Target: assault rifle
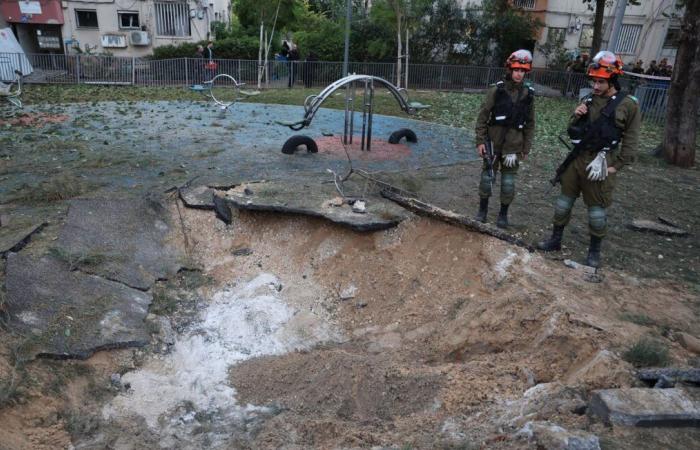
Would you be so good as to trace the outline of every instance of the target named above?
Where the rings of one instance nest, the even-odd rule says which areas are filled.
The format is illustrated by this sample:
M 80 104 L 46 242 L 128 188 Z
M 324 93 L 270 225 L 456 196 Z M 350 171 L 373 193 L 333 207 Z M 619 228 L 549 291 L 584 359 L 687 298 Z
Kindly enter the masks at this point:
M 496 159 L 496 154 L 493 147 L 493 144 L 489 136 L 487 135 L 485 143 L 486 152 L 485 150 L 486 156 L 483 158 L 486 162 L 491 184 L 492 186 L 495 182 L 494 163 Z

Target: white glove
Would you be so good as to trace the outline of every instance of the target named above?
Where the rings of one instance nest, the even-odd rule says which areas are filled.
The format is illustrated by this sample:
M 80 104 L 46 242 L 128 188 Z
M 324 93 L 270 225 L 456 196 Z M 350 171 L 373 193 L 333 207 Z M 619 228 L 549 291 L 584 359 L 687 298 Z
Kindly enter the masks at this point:
M 517 160 L 517 155 L 515 154 L 509 154 L 504 157 L 503 165 L 510 168 L 515 167 Z
M 601 181 L 605 179 L 607 175 L 607 170 L 606 151 L 599 151 L 593 161 L 585 168 L 588 172 L 588 179 L 592 181 Z

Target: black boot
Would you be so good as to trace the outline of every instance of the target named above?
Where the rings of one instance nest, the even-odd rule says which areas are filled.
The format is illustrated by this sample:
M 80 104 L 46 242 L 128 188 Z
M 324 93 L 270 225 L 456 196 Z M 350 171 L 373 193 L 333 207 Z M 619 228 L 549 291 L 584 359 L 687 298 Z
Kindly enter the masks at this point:
M 475 215 L 475 220 L 484 223 L 486 222 L 487 213 L 488 209 L 488 205 L 489 199 L 487 198 L 480 198 L 479 210 L 476 216 Z
M 564 226 L 560 226 L 554 225 L 552 231 L 551 237 L 545 240 L 538 243 L 537 246 L 538 249 L 544 251 L 557 251 L 561 250 L 561 243 L 563 234 Z
M 586 261 L 586 265 L 596 268 L 600 268 L 601 256 L 601 249 L 602 237 L 592 236 L 591 235 L 589 248 L 587 257 Z
M 508 223 L 508 216 L 507 218 L 509 205 L 501 204 L 501 206 L 497 219 L 497 227 L 502 228 L 507 228 L 509 224 Z

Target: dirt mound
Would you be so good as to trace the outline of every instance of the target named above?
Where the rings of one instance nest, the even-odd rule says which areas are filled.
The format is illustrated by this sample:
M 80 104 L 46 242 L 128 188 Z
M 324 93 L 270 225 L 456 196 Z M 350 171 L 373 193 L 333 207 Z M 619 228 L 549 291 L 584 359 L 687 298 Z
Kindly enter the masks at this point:
M 150 424 L 134 420 L 121 427 L 100 422 L 103 409 L 61 415 L 65 429 L 74 415 L 88 428 L 72 425 L 72 443 L 118 447 L 126 438 L 133 447 L 177 442 L 188 449 L 187 441 L 219 449 L 235 444 L 235 448 L 337 448 L 377 446 L 427 448 L 473 445 L 494 448 L 528 447 L 517 432 L 530 421 L 547 421 L 572 429 L 586 429 L 616 439 L 610 430 L 592 428 L 585 417 L 585 400 L 591 389 L 624 386 L 634 383 L 631 367 L 620 355 L 642 336 L 651 336 L 668 347 L 673 364 L 686 365 L 691 355 L 671 338 L 676 330 L 697 335 L 698 314 L 695 295 L 666 282 L 640 280 L 622 273 L 606 272 L 601 284 L 586 282 L 581 274 L 554 261 L 464 229 L 421 218 L 411 218 L 394 229 L 361 234 L 316 218 L 236 211 L 232 225 L 224 225 L 212 212 L 186 209 L 172 210 L 182 227 L 184 251 L 213 283 L 196 291 L 203 298 L 197 309 L 211 316 L 222 292 L 242 289 L 262 274 L 276 281 L 261 287 L 261 298 L 283 302 L 289 313 L 280 331 L 261 325 L 259 334 L 280 340 L 281 348 L 305 350 L 250 353 L 236 332 L 244 326 L 225 319 L 233 342 L 222 348 L 241 353 L 229 366 L 221 383 L 209 387 L 221 397 L 220 406 L 207 411 L 205 400 L 174 405 L 176 412 L 162 429 L 163 417 L 155 415 Z M 208 331 L 172 316 L 176 343 L 188 334 L 205 342 L 218 336 Z M 170 358 L 183 352 L 166 351 L 140 356 L 142 367 L 171 365 Z M 254 318 L 265 314 L 247 305 L 244 296 L 231 296 L 227 314 L 237 308 Z M 118 371 L 127 382 L 133 372 L 99 364 L 100 383 L 109 386 L 109 372 Z M 321 327 L 328 332 L 316 346 L 287 345 L 314 334 Z M 70 398 L 72 406 L 89 394 L 87 390 Z M 30 397 L 29 405 L 45 404 L 40 396 Z M 35 422 L 25 435 L 47 427 Z M 129 390 L 114 394 L 129 403 Z M 202 391 L 202 384 L 193 380 L 192 391 Z M 54 411 L 58 409 L 60 395 L 54 395 Z
M 417 370 L 400 371 L 381 355 L 368 355 L 354 352 L 350 349 L 341 348 L 291 354 L 279 357 L 267 357 L 254 360 L 247 364 L 235 366 L 230 370 L 230 379 L 237 389 L 239 401 L 257 404 L 278 402 L 293 413 L 307 416 L 336 418 L 361 422 L 393 419 L 429 409 L 440 387 L 440 381 L 437 376 Z M 260 377 L 264 373 L 268 376 Z
M 372 137 L 371 148 L 369 151 L 361 149 L 361 136 L 353 136 L 353 143 L 346 146 L 348 153 L 352 160 L 372 161 L 395 160 L 399 160 L 404 159 L 411 155 L 411 150 L 405 143 L 391 144 L 385 140 Z M 319 149 L 318 153 L 341 159 L 346 159 L 347 157 L 342 141 L 342 136 L 323 136 L 315 139 Z

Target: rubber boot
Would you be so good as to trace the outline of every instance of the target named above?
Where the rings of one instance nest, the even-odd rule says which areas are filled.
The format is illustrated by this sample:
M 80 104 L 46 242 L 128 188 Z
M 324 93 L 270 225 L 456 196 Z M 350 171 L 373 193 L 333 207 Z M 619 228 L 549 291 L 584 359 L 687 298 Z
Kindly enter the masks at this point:
M 554 225 L 552 231 L 551 237 L 545 240 L 538 243 L 536 247 L 540 250 L 549 252 L 550 251 L 557 251 L 561 250 L 561 243 L 563 234 L 564 226 L 560 226 Z
M 507 214 L 508 216 L 508 211 L 509 205 L 501 204 L 501 207 L 497 218 L 497 222 L 496 224 L 498 228 L 507 228 L 509 224 Z
M 475 215 L 475 220 L 484 223 L 486 222 L 487 213 L 488 209 L 488 205 L 489 199 L 487 198 L 480 198 L 479 210 L 476 216 Z
M 602 238 L 595 236 L 591 236 L 589 248 L 587 257 L 586 261 L 586 265 L 596 268 L 600 268 L 601 258 L 601 248 Z

